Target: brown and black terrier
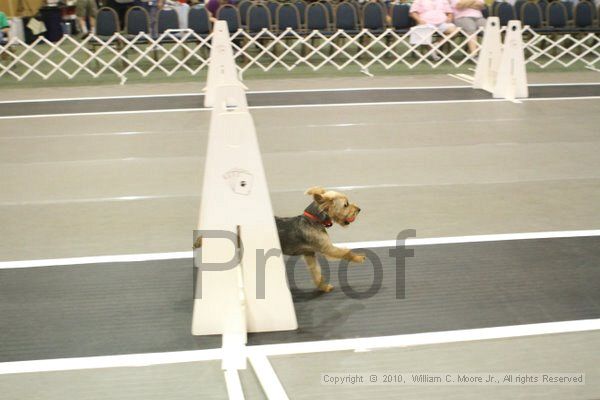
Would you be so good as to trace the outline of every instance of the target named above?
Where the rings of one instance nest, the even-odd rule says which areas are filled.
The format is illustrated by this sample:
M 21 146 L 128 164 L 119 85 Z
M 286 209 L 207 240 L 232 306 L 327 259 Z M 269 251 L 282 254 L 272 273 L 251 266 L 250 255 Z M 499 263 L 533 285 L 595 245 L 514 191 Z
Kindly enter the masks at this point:
M 283 253 L 287 255 L 302 255 L 307 263 L 315 286 L 321 291 L 328 292 L 332 290 L 333 286 L 323 280 L 317 258 L 317 253 L 336 259 L 342 259 L 359 263 L 363 263 L 365 255 L 355 253 L 348 249 L 335 247 L 331 242 L 326 229 L 332 226 L 334 222 L 344 227 L 353 222 L 360 211 L 358 206 L 349 202 L 346 196 L 338 192 L 326 190 L 320 187 L 314 187 L 307 190 L 306 194 L 312 196 L 314 201 L 307 207 L 302 215 L 288 218 L 275 217 L 279 237 Z
M 303 214 L 293 217 L 275 217 L 278 233 L 283 254 L 295 256 L 302 255 L 307 263 L 315 286 L 323 292 L 329 292 L 333 289 L 332 285 L 324 281 L 321 272 L 316 253 L 320 253 L 330 258 L 341 259 L 358 263 L 363 263 L 365 255 L 355 253 L 348 249 L 335 247 L 332 243 L 326 229 L 330 227 L 335 223 L 345 227 L 354 221 L 361 210 L 357 205 L 349 202 L 346 196 L 338 192 L 326 190 L 320 187 L 312 187 L 304 193 L 313 197 L 313 202 L 304 210 Z M 202 237 L 198 237 L 194 244 L 194 248 L 202 247 Z

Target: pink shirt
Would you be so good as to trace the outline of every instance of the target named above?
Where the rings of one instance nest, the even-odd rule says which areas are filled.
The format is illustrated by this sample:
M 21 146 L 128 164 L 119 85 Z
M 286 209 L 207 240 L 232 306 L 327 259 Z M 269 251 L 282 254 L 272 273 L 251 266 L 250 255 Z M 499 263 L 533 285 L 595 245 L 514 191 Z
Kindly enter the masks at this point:
M 447 17 L 446 13 L 452 13 L 452 10 L 448 1 L 449 0 L 415 0 L 411 6 L 410 11 L 418 13 L 420 18 L 424 20 L 428 24 L 432 24 L 437 25 L 446 22 Z
M 456 6 L 459 0 L 451 0 L 451 4 L 453 9 L 454 17 L 456 19 L 465 17 L 484 18 L 480 10 L 471 8 L 457 9 Z M 476 0 L 477 4 L 483 5 L 483 0 Z

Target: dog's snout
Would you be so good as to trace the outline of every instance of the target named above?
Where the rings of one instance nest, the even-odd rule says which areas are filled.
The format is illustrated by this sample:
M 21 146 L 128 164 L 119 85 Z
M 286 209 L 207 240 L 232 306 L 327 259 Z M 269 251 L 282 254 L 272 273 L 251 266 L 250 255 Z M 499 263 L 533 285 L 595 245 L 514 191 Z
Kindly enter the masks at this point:
M 360 207 L 357 207 L 357 213 L 361 211 Z

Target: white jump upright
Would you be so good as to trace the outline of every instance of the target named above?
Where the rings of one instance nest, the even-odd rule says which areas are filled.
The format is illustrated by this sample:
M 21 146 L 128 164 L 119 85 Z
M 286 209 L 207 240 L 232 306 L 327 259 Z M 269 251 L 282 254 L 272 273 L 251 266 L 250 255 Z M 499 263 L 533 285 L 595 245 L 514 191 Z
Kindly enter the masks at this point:
M 528 90 L 524 54 L 524 47 L 522 37 L 522 30 L 520 21 L 509 21 L 505 34 L 504 45 L 501 45 L 499 17 L 488 17 L 487 22 L 473 82 L 473 88 L 486 90 L 492 94 L 494 98 L 502 98 L 510 100 L 528 97 Z
M 477 62 L 473 84 L 473 88 L 486 90 L 491 93 L 494 89 L 500 63 L 502 51 L 502 47 L 500 31 L 500 22 L 498 17 L 488 17 Z
M 210 56 L 206 87 L 203 89 L 205 93 L 204 102 L 204 107 L 214 107 L 215 95 L 216 87 L 225 84 L 233 84 L 238 85 L 245 90 L 248 88 L 239 81 L 237 69 L 235 63 L 228 61 L 233 60 L 233 50 L 231 45 L 228 27 L 226 21 L 217 21 L 214 26 L 211 51 Z
M 508 24 L 504 42 L 503 50 L 497 77 L 493 93 L 493 98 L 503 98 L 513 100 L 519 98 L 528 98 L 528 93 L 527 78 L 526 73 L 522 35 L 521 21 L 511 20 Z
M 246 365 L 244 346 L 247 332 L 265 332 L 297 329 L 297 321 L 290 291 L 288 287 L 282 255 L 253 120 L 248 110 L 245 92 L 236 75 L 231 73 L 235 68 L 225 21 L 216 22 L 213 52 L 220 54 L 210 63 L 208 92 L 213 93 L 211 118 L 198 227 L 203 237 L 201 248 L 194 251 L 198 274 L 191 332 L 195 335 L 223 334 L 223 349 L 234 355 L 230 357 L 224 354 L 223 369 L 244 369 Z M 232 260 L 234 266 L 225 268 L 206 267 L 207 263 L 222 264 Z M 222 234 L 203 234 L 207 231 L 225 231 L 230 237 L 224 239 Z M 270 251 L 279 255 L 266 258 L 265 254 Z

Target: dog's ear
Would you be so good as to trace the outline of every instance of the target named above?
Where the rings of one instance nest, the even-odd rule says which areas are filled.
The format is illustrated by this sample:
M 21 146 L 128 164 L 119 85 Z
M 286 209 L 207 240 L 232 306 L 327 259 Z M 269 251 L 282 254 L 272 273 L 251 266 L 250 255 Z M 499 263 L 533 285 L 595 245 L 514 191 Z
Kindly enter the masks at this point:
M 327 191 L 321 187 L 310 187 L 304 194 L 312 196 L 315 201 L 320 204 L 324 202 L 325 200 L 324 196 L 322 195 Z

